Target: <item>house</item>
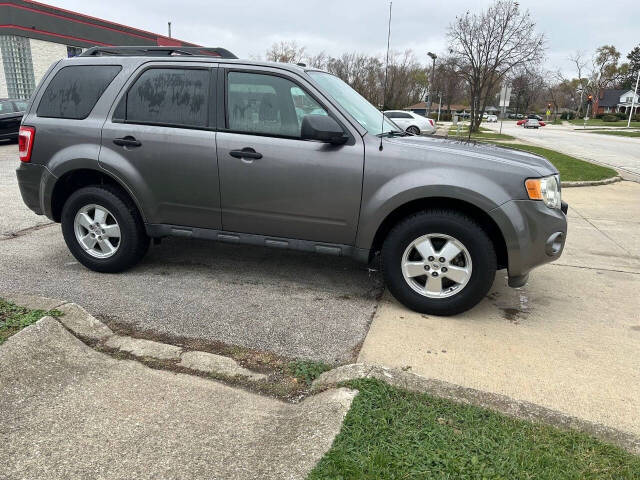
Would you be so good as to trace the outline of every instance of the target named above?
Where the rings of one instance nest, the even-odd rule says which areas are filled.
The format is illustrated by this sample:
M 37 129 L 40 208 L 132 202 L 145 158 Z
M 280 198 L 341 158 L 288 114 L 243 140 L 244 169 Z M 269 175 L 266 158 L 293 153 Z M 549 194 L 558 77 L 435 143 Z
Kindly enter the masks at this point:
M 640 106 L 639 97 L 633 90 L 615 89 L 603 89 L 593 103 L 593 114 L 601 114 L 622 112 L 623 113 L 629 113 L 632 105 L 633 98 L 635 95 L 634 110 L 633 114 L 640 114 Z

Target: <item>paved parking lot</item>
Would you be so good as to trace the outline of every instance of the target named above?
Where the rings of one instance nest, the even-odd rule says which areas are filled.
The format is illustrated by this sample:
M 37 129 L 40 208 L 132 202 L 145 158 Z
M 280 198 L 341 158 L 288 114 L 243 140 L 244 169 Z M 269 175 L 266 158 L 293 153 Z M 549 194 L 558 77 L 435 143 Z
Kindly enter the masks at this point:
M 0 231 L 6 235 L 0 238 L 0 292 L 29 293 L 63 299 L 81 304 L 94 315 L 106 321 L 122 323 L 143 331 L 209 341 L 217 341 L 263 350 L 268 350 L 287 356 L 344 362 L 354 359 L 368 329 L 381 290 L 378 278 L 350 259 L 185 239 L 165 239 L 160 246 L 153 246 L 141 264 L 124 274 L 108 275 L 91 272 L 76 262 L 67 249 L 57 223 L 13 238 L 5 234 L 47 222 L 46 218 L 34 214 L 24 206 L 20 198 L 15 177 L 17 145 L 0 145 Z

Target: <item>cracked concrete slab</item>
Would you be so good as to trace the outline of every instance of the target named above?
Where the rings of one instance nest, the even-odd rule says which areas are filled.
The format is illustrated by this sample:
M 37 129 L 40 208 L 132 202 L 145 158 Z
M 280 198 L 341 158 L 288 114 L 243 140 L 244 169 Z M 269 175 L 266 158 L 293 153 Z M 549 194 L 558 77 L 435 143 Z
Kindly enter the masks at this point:
M 204 373 L 223 375 L 227 377 L 244 377 L 251 380 L 259 381 L 268 379 L 267 375 L 251 371 L 239 365 L 236 361 L 231 358 L 220 355 L 199 351 L 191 351 L 182 353 L 178 366 Z
M 29 478 L 65 479 L 181 479 L 204 478 L 245 479 L 300 479 L 305 477 L 317 461 L 329 448 L 355 395 L 354 391 L 346 389 L 329 390 L 295 405 L 260 396 L 199 377 L 148 368 L 135 361 L 117 360 L 87 347 L 52 318 L 46 318 L 10 338 L 0 349 L 0 395 L 3 411 L 0 427 L 0 463 L 4 480 Z
M 74 303 L 65 303 L 57 309 L 64 314 L 58 319 L 62 324 L 76 335 L 83 339 L 96 342 L 101 341 L 113 335 L 112 330 L 89 314 L 84 308 Z
M 136 357 L 143 358 L 151 358 L 161 360 L 179 360 L 182 348 L 172 345 L 144 339 L 140 339 L 124 336 L 114 335 L 107 339 L 104 345 L 108 348 L 117 350 L 128 353 Z

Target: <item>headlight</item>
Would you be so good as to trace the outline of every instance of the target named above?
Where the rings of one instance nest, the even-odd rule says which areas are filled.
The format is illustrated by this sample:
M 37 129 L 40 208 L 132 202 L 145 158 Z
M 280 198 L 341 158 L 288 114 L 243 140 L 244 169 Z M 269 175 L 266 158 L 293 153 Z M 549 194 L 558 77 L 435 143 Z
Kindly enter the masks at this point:
M 553 175 L 547 177 L 531 179 L 526 179 L 525 184 L 529 198 L 533 200 L 542 200 L 548 208 L 561 208 L 561 192 L 559 175 Z

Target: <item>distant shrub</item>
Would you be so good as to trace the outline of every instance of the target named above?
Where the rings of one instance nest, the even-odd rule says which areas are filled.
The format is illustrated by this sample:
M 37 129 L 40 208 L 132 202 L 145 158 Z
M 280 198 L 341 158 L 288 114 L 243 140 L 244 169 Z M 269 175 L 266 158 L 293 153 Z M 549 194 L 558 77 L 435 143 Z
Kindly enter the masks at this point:
M 440 121 L 451 121 L 452 119 L 452 115 L 449 113 L 441 113 L 440 116 Z M 437 115 L 436 113 L 436 117 L 437 119 Z
M 626 119 L 628 118 L 628 114 L 621 112 L 616 112 L 615 115 L 619 119 Z
M 601 117 L 604 122 L 616 122 L 619 120 L 618 116 L 609 114 L 605 115 L 604 115 Z
M 632 121 L 636 122 L 640 122 L 640 114 L 635 114 L 637 115 L 632 116 Z

